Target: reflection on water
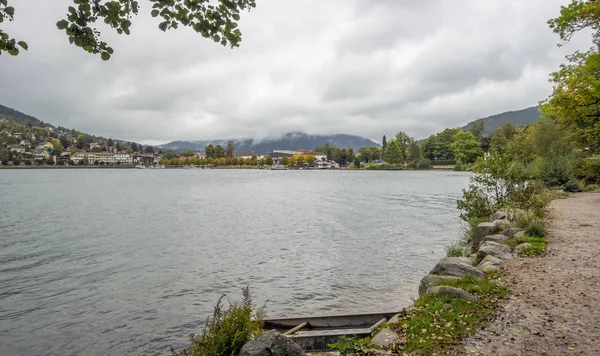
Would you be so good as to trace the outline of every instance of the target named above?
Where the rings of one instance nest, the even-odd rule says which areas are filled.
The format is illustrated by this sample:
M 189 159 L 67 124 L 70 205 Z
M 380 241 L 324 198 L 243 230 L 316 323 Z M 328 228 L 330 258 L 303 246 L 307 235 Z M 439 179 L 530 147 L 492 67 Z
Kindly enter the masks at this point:
M 461 189 L 468 185 L 468 175 L 451 172 L 382 172 L 186 170 L 6 170 L 0 173 L 0 198 L 3 206 L 0 216 L 0 355 L 166 355 L 169 346 L 184 347 L 191 332 L 199 331 L 217 299 L 224 293 L 231 299 L 240 299 L 242 286 L 250 285 L 256 301 L 268 300 L 269 315 L 328 314 L 397 310 L 416 296 L 418 282 L 444 253 L 444 245 L 459 238 L 461 227 L 455 205 Z

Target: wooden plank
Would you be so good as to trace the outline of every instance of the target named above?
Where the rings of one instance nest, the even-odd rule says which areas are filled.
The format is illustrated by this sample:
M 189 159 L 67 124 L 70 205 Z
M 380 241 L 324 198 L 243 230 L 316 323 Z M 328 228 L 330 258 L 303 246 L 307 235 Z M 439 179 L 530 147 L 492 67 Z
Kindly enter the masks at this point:
M 305 322 L 302 323 L 284 333 L 283 335 L 289 335 L 293 334 L 297 331 L 298 331 L 303 328 L 307 326 L 309 323 L 305 321 Z

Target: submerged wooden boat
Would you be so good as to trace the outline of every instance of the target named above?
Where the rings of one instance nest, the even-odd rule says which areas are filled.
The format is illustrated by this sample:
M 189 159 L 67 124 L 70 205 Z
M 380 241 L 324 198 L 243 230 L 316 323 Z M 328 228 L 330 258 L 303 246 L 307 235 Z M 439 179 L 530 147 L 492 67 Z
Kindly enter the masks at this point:
M 328 351 L 328 344 L 338 342 L 341 336 L 346 336 L 369 337 L 382 324 L 398 313 L 398 312 L 376 313 L 341 315 L 300 317 L 268 318 L 264 319 L 264 330 L 276 330 L 289 337 L 307 352 L 318 351 Z

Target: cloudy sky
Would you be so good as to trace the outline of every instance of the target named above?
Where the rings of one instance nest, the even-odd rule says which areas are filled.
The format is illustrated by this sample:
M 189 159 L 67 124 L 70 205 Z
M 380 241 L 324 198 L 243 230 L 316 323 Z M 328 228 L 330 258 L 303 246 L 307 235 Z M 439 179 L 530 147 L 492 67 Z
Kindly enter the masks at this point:
M 550 93 L 549 75 L 564 59 L 564 55 L 578 47 L 587 47 L 586 38 L 577 38 L 569 47 L 557 48 L 558 38 L 547 26 L 546 21 L 555 16 L 569 0 L 326 0 L 257 0 L 258 7 L 242 17 L 242 47 L 232 50 L 209 41 L 187 28 L 164 33 L 157 29 L 158 21 L 149 16 L 149 3 L 143 0 L 140 15 L 135 18 L 131 36 L 118 36 L 112 30 L 103 28 L 103 37 L 115 50 L 114 58 L 106 62 L 69 44 L 67 37 L 56 29 L 55 23 L 64 17 L 71 0 L 8 0 L 16 9 L 16 21 L 1 26 L 11 35 L 28 42 L 30 50 L 16 57 L 0 56 L 0 103 L 35 116 L 47 122 L 96 134 L 147 143 L 218 138 L 271 137 L 290 131 L 357 134 L 377 140 L 384 134 L 391 135 L 400 130 L 420 139 L 445 128 L 462 125 L 477 118 L 534 105 Z

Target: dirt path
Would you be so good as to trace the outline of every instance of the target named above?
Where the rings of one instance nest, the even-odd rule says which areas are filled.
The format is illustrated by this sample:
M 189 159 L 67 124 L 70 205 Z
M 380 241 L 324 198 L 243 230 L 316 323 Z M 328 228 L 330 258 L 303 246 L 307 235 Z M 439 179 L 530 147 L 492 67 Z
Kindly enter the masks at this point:
M 486 330 L 481 330 L 465 341 L 466 354 L 481 355 L 600 355 L 600 193 L 577 193 L 566 199 L 552 201 L 545 218 L 549 244 L 548 251 L 543 258 L 521 258 L 505 263 L 503 279 L 512 296 L 504 305 L 496 320 Z

